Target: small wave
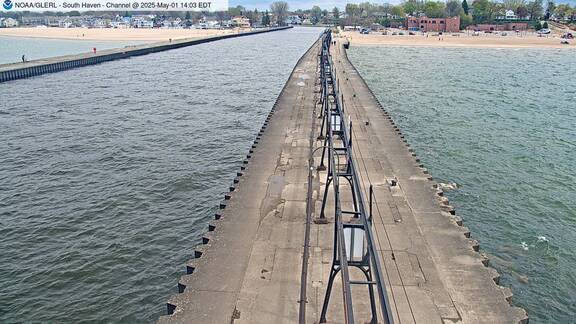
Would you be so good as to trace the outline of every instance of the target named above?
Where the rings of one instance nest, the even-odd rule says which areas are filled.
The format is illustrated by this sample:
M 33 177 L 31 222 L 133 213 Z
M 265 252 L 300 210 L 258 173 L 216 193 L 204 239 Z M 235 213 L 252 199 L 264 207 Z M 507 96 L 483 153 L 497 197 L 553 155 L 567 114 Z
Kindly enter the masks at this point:
M 459 188 L 458 184 L 457 184 L 453 182 L 449 183 L 438 183 L 439 188 L 443 189 L 444 190 L 454 190 Z
M 549 240 L 544 236 L 538 236 L 537 239 L 538 242 L 548 242 Z
M 521 242 L 521 246 L 523 250 L 528 251 L 529 249 L 529 247 L 527 243 L 525 242 Z

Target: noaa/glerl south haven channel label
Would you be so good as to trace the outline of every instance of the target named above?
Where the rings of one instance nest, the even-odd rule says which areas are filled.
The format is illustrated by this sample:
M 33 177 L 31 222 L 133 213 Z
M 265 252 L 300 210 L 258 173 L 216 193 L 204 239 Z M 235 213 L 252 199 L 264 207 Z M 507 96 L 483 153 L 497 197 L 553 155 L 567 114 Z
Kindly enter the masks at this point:
M 209 0 L 205 1 L 197 0 L 152 0 L 148 1 L 144 0 L 99 0 L 65 1 L 61 0 L 45 1 L 9 0 L 0 0 L 2 3 L 0 10 L 4 12 L 33 11 L 43 12 L 50 11 L 58 12 L 75 11 L 173 11 L 223 11 L 228 10 L 228 0 Z

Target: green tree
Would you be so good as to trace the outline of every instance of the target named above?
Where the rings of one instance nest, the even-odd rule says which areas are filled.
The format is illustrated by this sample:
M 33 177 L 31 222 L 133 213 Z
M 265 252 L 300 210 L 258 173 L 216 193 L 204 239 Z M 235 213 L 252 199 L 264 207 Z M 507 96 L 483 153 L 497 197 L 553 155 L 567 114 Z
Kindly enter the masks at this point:
M 516 8 L 515 12 L 518 17 L 522 19 L 528 16 L 529 14 L 528 8 L 524 5 L 521 5 Z
M 401 19 L 405 18 L 406 14 L 403 7 L 399 5 L 395 6 L 393 6 L 390 11 L 391 15 L 396 16 L 396 17 Z
M 533 0 L 527 4 L 528 14 L 530 16 L 530 20 L 533 20 L 538 18 L 542 16 L 543 12 L 543 0 Z
M 537 21 L 534 28 L 536 29 L 534 30 L 538 30 L 537 31 L 542 29 L 543 27 L 541 23 L 539 22 L 541 21 Z
M 424 4 L 424 11 L 427 17 L 434 18 L 440 18 L 445 17 L 445 4 L 441 2 L 431 1 L 429 1 Z
M 358 5 L 350 3 L 346 5 L 345 11 L 348 16 L 348 22 L 353 25 L 356 26 L 358 20 L 359 14 L 360 16 L 361 11 Z
M 289 7 L 287 2 L 283 1 L 277 1 L 272 3 L 270 7 L 272 12 L 273 12 L 276 17 L 276 21 L 279 26 L 284 25 L 287 17 Z
M 310 13 L 311 17 L 311 20 L 312 24 L 316 24 L 321 21 L 322 15 L 322 11 L 320 7 L 318 6 L 313 6 Z
M 407 1 L 402 4 L 405 13 L 412 15 L 416 14 L 416 13 L 418 9 L 418 4 L 414 1 Z
M 457 0 L 450 0 L 446 2 L 446 14 L 449 18 L 450 17 L 458 16 L 461 10 L 462 10 L 462 6 L 460 2 Z
M 476 0 L 472 3 L 473 13 L 473 21 L 476 23 L 486 23 L 492 21 L 495 11 L 497 10 L 497 6 L 492 2 L 488 0 Z
M 544 29 L 548 29 L 549 27 L 548 23 L 546 22 L 545 21 L 542 25 L 543 30 Z
M 472 24 L 473 20 L 472 16 L 464 13 L 464 10 L 461 10 L 460 15 L 460 29 L 462 30 L 466 28 L 468 26 Z
M 233 8 L 229 8 L 228 12 L 230 16 L 239 16 L 243 15 L 246 10 L 245 7 L 239 5 Z
M 262 25 L 267 26 L 271 25 L 270 24 L 270 18 L 268 10 L 266 10 L 262 17 Z
M 462 3 L 462 7 L 465 14 L 465 15 L 469 15 L 469 6 L 467 2 L 467 0 L 463 0 Z
M 554 13 L 555 11 L 556 6 L 554 2 L 550 0 L 547 3 L 545 15 L 545 20 L 549 20 Z
M 335 6 L 332 10 L 332 12 L 334 19 L 339 19 L 340 17 L 340 12 L 338 8 L 336 7 Z

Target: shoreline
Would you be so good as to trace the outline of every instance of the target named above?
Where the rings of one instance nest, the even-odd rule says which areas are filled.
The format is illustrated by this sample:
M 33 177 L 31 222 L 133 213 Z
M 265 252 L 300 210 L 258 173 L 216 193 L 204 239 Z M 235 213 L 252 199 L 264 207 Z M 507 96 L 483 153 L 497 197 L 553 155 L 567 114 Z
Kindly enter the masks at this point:
M 154 42 L 173 40 L 191 39 L 195 39 L 238 33 L 248 31 L 237 29 L 227 29 L 223 30 L 217 29 L 174 29 L 162 28 L 144 29 L 132 28 L 124 29 L 104 28 L 100 29 L 78 28 L 59 28 L 55 27 L 39 28 L 23 27 L 25 28 L 4 28 L 0 29 L 0 37 L 39 39 L 70 40 L 93 41 L 131 41 Z
M 492 34 L 482 34 L 479 36 L 474 36 L 463 33 L 457 34 L 454 37 L 453 34 L 446 34 L 442 36 L 406 35 L 383 35 L 375 33 L 367 34 L 362 34 L 351 32 L 344 32 L 338 37 L 343 37 L 348 38 L 351 46 L 388 46 L 403 47 L 468 48 L 500 48 L 504 49 L 512 48 L 523 49 L 527 48 L 536 49 L 576 49 L 576 41 L 571 39 L 569 45 L 559 43 L 563 40 L 555 35 L 547 37 L 538 37 L 532 34 L 520 36 L 513 35 L 503 36 Z

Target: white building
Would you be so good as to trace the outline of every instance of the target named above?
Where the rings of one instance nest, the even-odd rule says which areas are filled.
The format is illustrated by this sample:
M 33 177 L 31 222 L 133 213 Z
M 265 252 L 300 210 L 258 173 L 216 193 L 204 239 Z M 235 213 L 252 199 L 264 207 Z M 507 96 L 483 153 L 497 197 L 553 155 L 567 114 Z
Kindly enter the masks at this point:
M 516 20 L 517 18 L 517 17 L 514 11 L 512 10 L 506 10 L 505 14 L 505 18 L 508 20 Z
M 2 21 L 2 25 L 0 26 L 7 28 L 17 27 L 19 25 L 18 21 L 12 18 L 7 18 Z
M 250 25 L 250 21 L 247 17 L 241 16 L 236 16 L 232 18 L 231 21 L 232 26 L 243 28 L 250 28 L 251 24 Z
M 297 15 L 291 15 L 286 18 L 285 23 L 289 25 L 301 25 L 302 23 L 302 19 Z

